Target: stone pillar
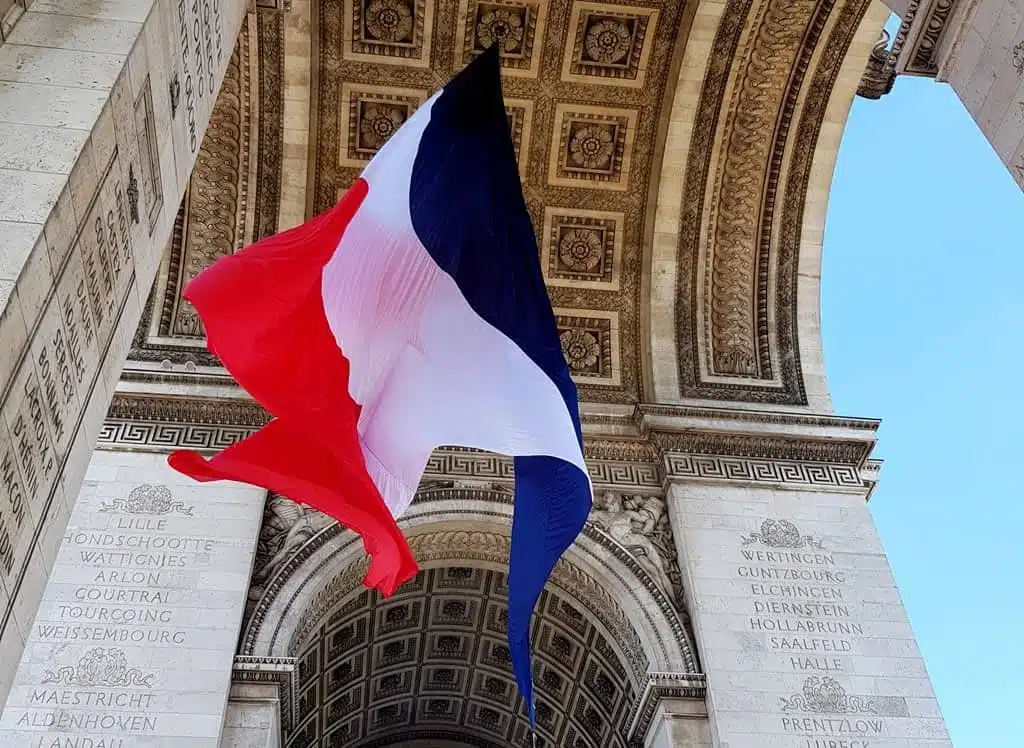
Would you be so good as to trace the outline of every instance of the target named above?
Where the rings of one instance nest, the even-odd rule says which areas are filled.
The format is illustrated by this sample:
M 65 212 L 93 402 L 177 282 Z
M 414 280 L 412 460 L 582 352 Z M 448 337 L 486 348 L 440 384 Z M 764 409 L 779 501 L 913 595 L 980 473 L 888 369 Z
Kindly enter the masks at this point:
M 1024 189 L 1024 8 L 1014 0 L 886 0 L 886 4 L 901 16 L 903 21 L 893 47 L 897 73 L 930 76 L 950 84 L 1019 185 Z
M 644 748 L 712 748 L 706 708 L 695 708 L 694 700 L 666 698 L 661 698 L 644 742 Z
M 220 748 L 280 748 L 282 732 L 291 704 L 290 694 L 293 687 L 294 658 L 265 658 L 240 656 L 235 658 L 235 667 L 220 744 Z
M 246 8 L 243 0 L 120 0 L 114 4 L 74 0 L 36 0 L 0 44 L 0 268 L 0 698 L 6 696 L 70 510 L 77 494 L 164 248 Z
M 703 670 L 707 676 L 707 701 L 713 745 L 722 748 L 945 748 L 951 745 L 935 696 L 866 503 L 874 466 L 864 462 L 873 445 L 876 422 L 821 417 L 747 414 L 713 419 L 720 428 L 708 432 L 692 431 L 658 435 L 665 449 L 669 510 Z
M 236 650 L 266 493 L 250 486 L 226 483 L 198 484 L 168 468 L 163 455 L 98 451 L 91 461 L 32 627 L 0 723 L 0 745 L 11 748 L 75 746 L 79 748 L 216 748 L 220 743 Z

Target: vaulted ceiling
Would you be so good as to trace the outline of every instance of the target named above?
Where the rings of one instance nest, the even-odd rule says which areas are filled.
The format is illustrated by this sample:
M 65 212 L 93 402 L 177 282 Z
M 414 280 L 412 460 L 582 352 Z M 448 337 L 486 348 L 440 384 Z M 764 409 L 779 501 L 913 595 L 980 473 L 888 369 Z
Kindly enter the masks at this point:
M 182 285 L 212 262 L 256 239 L 294 225 L 332 205 L 388 137 L 424 100 L 493 40 L 500 41 L 508 117 L 566 359 L 587 403 L 705 401 L 829 409 L 818 332 L 818 274 L 827 190 L 843 124 L 885 15 L 866 0 L 615 0 L 257 0 L 239 38 L 162 267 L 135 341 L 126 378 L 218 382 L 224 379 L 204 347 L 202 327 L 191 306 L 179 299 Z
M 529 745 L 529 725 L 510 670 L 510 657 L 506 642 L 507 578 L 496 572 L 470 566 L 424 570 L 387 600 L 365 589 L 354 594 L 320 625 L 296 654 L 298 665 L 296 722 L 288 738 L 288 746 L 387 746 L 416 738 L 436 746 L 437 741 L 473 739 L 472 745 L 486 747 Z M 625 732 L 640 697 L 616 648 L 581 609 L 546 591 L 537 607 L 535 672 L 538 691 L 538 725 L 542 746 L 626 748 Z

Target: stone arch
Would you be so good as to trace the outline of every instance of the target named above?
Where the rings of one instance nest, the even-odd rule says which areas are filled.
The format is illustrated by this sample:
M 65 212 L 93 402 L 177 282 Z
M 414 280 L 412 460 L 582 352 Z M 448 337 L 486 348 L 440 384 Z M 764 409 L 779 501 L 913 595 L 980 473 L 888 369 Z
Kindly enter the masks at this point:
M 819 291 L 821 248 L 828 191 L 846 117 L 888 12 L 872 0 L 734 0 L 699 4 L 666 115 L 669 119 L 658 181 L 655 217 L 645 243 L 651 291 L 642 297 L 650 338 L 646 363 L 652 399 L 659 402 L 728 402 L 740 405 L 802 407 L 831 412 L 820 342 Z
M 526 0 L 508 4 L 523 26 L 522 48 L 505 61 L 505 86 L 510 126 L 560 337 L 586 411 L 648 403 L 724 404 L 741 407 L 831 410 L 820 344 L 819 293 L 821 238 L 831 174 L 850 104 L 863 76 L 887 12 L 877 0 L 730 0 L 723 2 Z M 382 144 L 359 139 L 380 112 L 402 119 L 474 55 L 489 33 L 474 0 L 439 4 L 395 0 L 411 13 L 410 40 L 372 39 L 357 28 L 369 0 L 323 0 L 312 4 L 270 0 L 252 6 L 235 53 L 245 64 L 230 66 L 192 182 L 204 184 L 187 201 L 132 350 L 134 361 L 159 362 L 170 372 L 221 384 L 193 315 L 180 300 L 181 278 L 253 239 L 287 228 L 332 204 Z M 589 33 L 615 22 L 630 54 L 617 61 L 602 60 L 584 49 Z M 609 142 L 604 165 L 573 162 L 575 137 L 602 132 Z
M 480 611 L 499 602 L 508 558 L 511 509 L 507 492 L 447 487 L 423 490 L 402 523 L 423 573 L 387 602 L 361 587 L 367 564 L 358 538 L 312 512 L 281 523 L 311 521 L 269 575 L 257 573 L 240 645 L 240 655 L 266 659 L 297 658 L 299 669 L 292 734 L 323 729 L 312 724 L 310 703 L 303 702 L 303 684 L 321 676 L 327 654 L 318 650 L 328 627 L 355 618 L 363 620 L 406 596 L 418 597 L 421 614 L 437 596 L 437 576 L 452 568 L 469 568 L 485 587 L 499 590 L 466 605 Z M 596 525 L 591 525 L 557 567 L 534 620 L 535 651 L 541 663 L 543 645 L 550 654 L 553 631 L 578 631 L 568 639 L 605 653 L 600 663 L 578 662 L 575 670 L 560 669 L 568 689 L 561 711 L 548 712 L 540 726 L 554 742 L 571 739 L 570 745 L 621 745 L 634 733 L 642 734 L 651 715 L 652 680 L 672 672 L 690 696 L 702 696 L 703 683 L 690 630 L 677 604 L 635 560 Z M 525 726 L 515 700 L 507 703 L 496 734 L 477 724 L 476 737 L 518 741 Z M 568 712 L 577 701 L 600 710 L 618 709 L 619 738 L 600 732 L 593 714 L 582 713 L 562 724 L 555 715 Z M 622 685 L 620 705 L 602 704 L 600 693 L 575 693 L 577 689 L 597 688 L 596 672 L 601 671 L 603 679 Z M 513 694 L 510 668 L 491 662 L 490 676 L 505 679 Z M 456 740 L 460 733 L 440 729 L 418 737 L 435 740 Z M 409 719 L 409 713 L 390 712 L 379 721 Z M 493 628 L 481 641 L 504 641 L 504 633 L 495 639 Z M 430 684 L 418 684 L 417 689 L 428 694 Z M 374 665 L 374 677 L 384 671 Z

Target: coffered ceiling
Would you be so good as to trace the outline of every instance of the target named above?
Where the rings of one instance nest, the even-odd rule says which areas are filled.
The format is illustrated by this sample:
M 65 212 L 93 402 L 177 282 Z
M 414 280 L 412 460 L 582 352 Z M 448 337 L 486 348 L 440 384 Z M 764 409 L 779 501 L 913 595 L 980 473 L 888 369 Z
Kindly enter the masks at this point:
M 495 39 L 500 43 L 508 118 L 564 352 L 585 402 L 606 403 L 713 401 L 827 409 L 817 329 L 817 267 L 828 182 L 844 119 L 879 30 L 864 22 L 868 0 L 729 0 L 725 3 L 628 0 L 318 0 L 314 2 L 259 0 L 242 30 L 158 279 L 135 341 L 126 378 L 218 380 L 216 361 L 205 352 L 201 323 L 180 294 L 183 284 L 217 258 L 329 208 L 386 140 L 428 96 Z
M 510 657 L 506 642 L 507 578 L 496 572 L 470 567 L 452 567 L 423 571 L 386 601 L 363 589 L 336 610 L 297 654 L 298 668 L 296 723 L 288 739 L 288 746 L 386 746 L 413 739 L 428 741 L 460 740 L 482 748 L 529 745 L 529 725 L 510 670 Z M 547 746 L 626 748 L 624 732 L 639 697 L 613 644 L 574 603 L 545 592 L 537 608 L 535 674 L 537 680 L 539 744 Z

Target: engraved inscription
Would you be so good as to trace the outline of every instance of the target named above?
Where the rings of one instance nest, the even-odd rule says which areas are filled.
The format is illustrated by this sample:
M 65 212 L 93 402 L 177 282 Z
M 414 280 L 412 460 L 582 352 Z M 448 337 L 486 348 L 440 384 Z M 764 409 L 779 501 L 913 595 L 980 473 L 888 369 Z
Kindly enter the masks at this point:
M 177 0 L 178 32 L 181 49 L 181 72 L 186 118 L 186 129 L 190 152 L 195 155 L 199 146 L 198 115 L 197 106 L 199 102 L 215 99 L 217 72 L 221 69 L 224 59 L 224 37 L 221 0 Z
M 49 489 L 56 474 L 58 464 L 49 432 L 44 419 L 43 392 L 30 358 L 25 360 L 8 401 L 8 425 L 14 448 L 28 494 L 33 495 Z
M 47 512 L 60 467 L 79 429 L 82 406 L 89 400 L 101 363 L 134 277 L 134 259 L 116 149 L 108 162 L 62 267 L 54 268 L 57 277 L 25 356 L 0 406 L 0 572 L 7 581 L 17 577 L 28 560 L 29 540 Z M 7 626 L 15 601 L 8 600 L 0 626 Z
M 71 371 L 76 389 L 81 398 L 87 396 L 92 376 L 99 361 L 99 353 L 95 322 L 89 303 L 83 261 L 76 246 L 70 254 L 65 271 L 58 284 L 56 294 L 59 302 L 65 334 Z
M 58 297 L 51 298 L 29 349 L 42 389 L 45 418 L 57 454 L 64 454 L 73 435 L 74 425 L 74 415 L 77 411 L 78 400 L 76 374 L 73 370 L 71 349 L 62 319 L 63 315 Z
M 752 599 L 747 632 L 758 637 L 756 647 L 781 658 L 781 667 L 804 676 L 799 692 L 780 698 L 781 724 L 784 731 L 798 739 L 800 748 L 870 748 L 885 732 L 884 716 L 908 717 L 906 701 L 903 697 L 871 697 L 848 694 L 839 679 L 853 672 L 849 657 L 855 654 L 860 639 L 871 635 L 861 620 L 857 604 L 849 592 L 850 572 L 840 567 L 831 551 L 813 536 L 804 534 L 790 520 L 770 518 L 763 521 L 758 530 L 741 536 L 740 561 L 734 573 Z
M 189 0 L 178 0 L 178 13 L 179 35 L 181 50 L 181 59 L 185 113 L 188 141 L 191 154 L 195 154 L 198 146 L 198 129 L 196 105 L 197 87 L 193 76 L 191 62 L 192 53 L 190 44 L 192 35 L 190 30 L 189 5 Z
M 26 521 L 26 505 L 27 499 L 13 444 L 6 426 L 0 421 L 0 499 L 0 567 L 5 579 L 11 575 L 15 565 L 15 549 L 21 537 Z
M 208 614 L 210 601 L 200 579 L 219 565 L 216 555 L 223 545 L 216 539 L 189 535 L 195 508 L 175 498 L 168 487 L 154 483 L 134 486 L 127 496 L 104 501 L 92 498 L 90 527 L 68 527 L 58 563 L 75 573 L 66 593 L 44 605 L 32 628 L 32 640 L 54 646 L 53 652 L 68 652 L 47 670 L 27 694 L 18 727 L 57 730 L 73 734 L 70 745 L 126 746 L 131 742 L 126 735 L 150 735 L 170 729 L 158 714 L 164 710 L 159 671 L 148 663 L 179 658 L 177 652 L 192 645 L 193 632 L 201 629 L 208 638 L 212 619 Z M 161 650 L 158 660 L 146 653 Z M 211 646 L 205 637 L 201 646 Z

